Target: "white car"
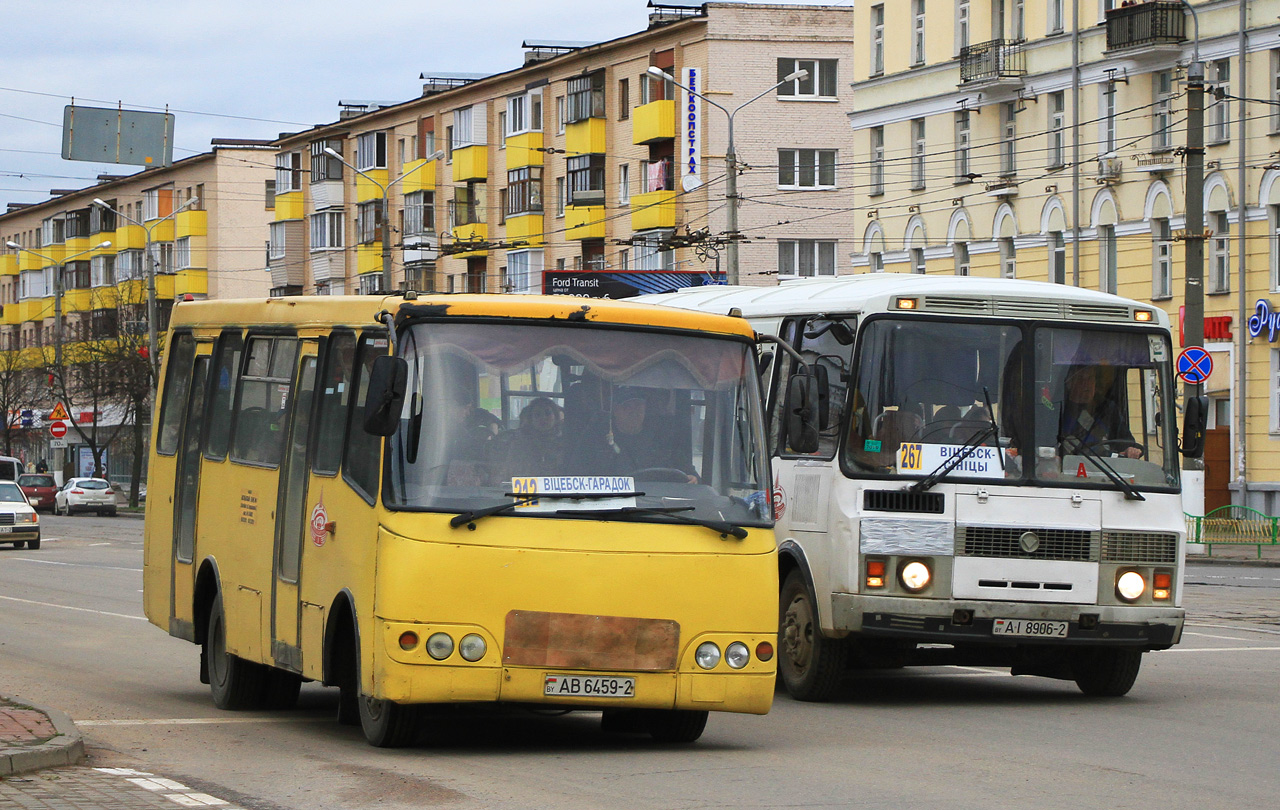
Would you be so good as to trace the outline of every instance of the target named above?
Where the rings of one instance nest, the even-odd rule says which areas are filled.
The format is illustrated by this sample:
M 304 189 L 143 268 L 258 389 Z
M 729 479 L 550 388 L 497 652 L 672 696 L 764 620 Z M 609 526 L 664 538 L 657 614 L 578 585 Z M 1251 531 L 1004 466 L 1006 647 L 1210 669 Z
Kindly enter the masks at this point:
M 71 478 L 55 495 L 54 514 L 69 515 L 75 512 L 93 511 L 100 515 L 116 516 L 117 510 L 117 503 L 114 489 L 107 480 L 96 478 Z
M 40 545 L 40 529 L 38 513 L 30 505 L 25 494 L 16 483 L 8 481 L 0 481 L 0 544 L 12 543 L 15 548 L 29 547 L 36 550 Z

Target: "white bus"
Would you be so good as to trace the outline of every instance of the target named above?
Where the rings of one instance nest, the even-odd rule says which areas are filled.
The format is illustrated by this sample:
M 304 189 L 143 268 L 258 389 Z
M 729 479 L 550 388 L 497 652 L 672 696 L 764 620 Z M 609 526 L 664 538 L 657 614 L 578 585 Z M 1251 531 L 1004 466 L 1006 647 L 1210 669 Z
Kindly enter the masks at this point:
M 1015 673 L 1073 680 L 1086 695 L 1121 696 L 1132 688 L 1144 652 L 1166 649 L 1181 639 L 1185 529 L 1181 499 L 1172 348 L 1167 315 L 1157 308 L 1095 291 L 1028 281 L 889 274 L 785 282 L 772 288 L 706 287 L 642 298 L 648 302 L 748 318 L 756 330 L 779 340 L 758 359 L 768 406 L 781 571 L 779 669 L 788 692 L 801 700 L 826 700 L 847 668 L 955 664 L 1008 667 Z M 1183 433 L 1202 442 L 1203 400 L 1192 401 Z

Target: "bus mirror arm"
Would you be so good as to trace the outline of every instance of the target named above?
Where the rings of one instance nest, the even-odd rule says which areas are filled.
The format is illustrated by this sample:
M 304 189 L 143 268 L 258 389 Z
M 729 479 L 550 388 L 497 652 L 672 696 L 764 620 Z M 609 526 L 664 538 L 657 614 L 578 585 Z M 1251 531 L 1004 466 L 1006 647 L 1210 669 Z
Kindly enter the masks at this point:
M 408 364 L 403 358 L 386 355 L 375 356 L 363 405 L 364 413 L 363 427 L 365 431 L 373 435 L 390 436 L 395 433 L 398 426 L 407 388 Z
M 784 341 L 773 335 L 762 333 L 756 333 L 756 343 L 772 343 L 776 345 L 792 358 L 805 371 L 809 371 L 809 365 L 800 353 Z

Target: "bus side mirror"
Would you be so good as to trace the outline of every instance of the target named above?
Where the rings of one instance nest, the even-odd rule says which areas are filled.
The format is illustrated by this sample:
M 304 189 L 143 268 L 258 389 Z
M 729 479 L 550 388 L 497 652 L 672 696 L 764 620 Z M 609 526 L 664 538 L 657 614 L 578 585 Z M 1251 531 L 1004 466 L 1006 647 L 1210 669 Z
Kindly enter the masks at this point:
M 397 430 L 406 392 L 408 372 L 408 363 L 402 358 L 385 355 L 375 357 L 370 375 L 363 408 L 364 415 L 363 428 L 368 433 L 381 436 L 391 436 Z
M 1203 454 L 1208 415 L 1208 397 L 1188 397 L 1185 406 L 1182 434 L 1183 443 L 1179 451 L 1185 456 L 1191 458 L 1198 458 Z
M 818 379 L 813 375 L 803 372 L 797 372 L 790 378 L 787 391 L 786 412 L 787 443 L 794 452 L 805 454 L 812 453 L 818 450 L 820 394 Z

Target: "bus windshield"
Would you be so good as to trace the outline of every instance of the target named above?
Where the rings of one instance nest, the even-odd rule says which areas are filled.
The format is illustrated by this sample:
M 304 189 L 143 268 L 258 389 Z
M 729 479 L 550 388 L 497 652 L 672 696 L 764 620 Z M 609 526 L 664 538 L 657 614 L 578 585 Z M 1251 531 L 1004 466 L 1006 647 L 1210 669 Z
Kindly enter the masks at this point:
M 1016 480 L 1051 485 L 1166 488 L 1179 486 L 1177 455 L 1172 429 L 1174 417 L 1169 338 L 1159 331 L 1056 327 L 1038 324 L 882 318 L 868 321 L 859 340 L 856 380 L 849 408 L 853 412 L 845 447 L 846 470 L 859 475 L 929 476 L 960 453 L 964 456 L 944 478 Z
M 410 366 L 407 393 L 400 428 L 392 439 L 386 504 L 392 508 L 464 512 L 495 507 L 512 500 L 524 481 L 553 479 L 568 488 L 592 488 L 583 481 L 626 482 L 634 508 L 627 514 L 645 520 L 676 520 L 675 515 L 755 526 L 773 525 L 768 496 L 768 462 L 758 428 L 760 407 L 751 345 L 736 340 L 600 327 L 477 322 L 445 323 L 416 323 L 403 333 L 399 350 Z M 561 501 L 555 511 L 512 510 L 512 514 L 544 517 L 602 508 L 586 498 Z

